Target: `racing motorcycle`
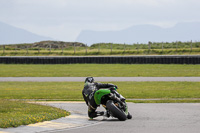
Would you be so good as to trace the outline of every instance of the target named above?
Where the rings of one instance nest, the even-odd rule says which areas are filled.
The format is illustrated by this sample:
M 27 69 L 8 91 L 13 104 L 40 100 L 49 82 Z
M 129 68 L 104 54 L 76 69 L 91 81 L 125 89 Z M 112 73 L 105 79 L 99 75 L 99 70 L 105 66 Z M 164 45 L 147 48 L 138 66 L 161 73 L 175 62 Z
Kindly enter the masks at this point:
M 117 118 L 121 121 L 125 121 L 127 119 L 131 119 L 132 117 L 132 116 L 128 111 L 128 107 L 125 101 L 125 98 L 116 91 L 117 88 L 113 87 L 114 88 L 102 89 L 101 89 L 95 92 L 94 97 L 95 101 L 98 106 L 102 105 L 106 110 L 107 112 L 107 117 L 111 116 Z

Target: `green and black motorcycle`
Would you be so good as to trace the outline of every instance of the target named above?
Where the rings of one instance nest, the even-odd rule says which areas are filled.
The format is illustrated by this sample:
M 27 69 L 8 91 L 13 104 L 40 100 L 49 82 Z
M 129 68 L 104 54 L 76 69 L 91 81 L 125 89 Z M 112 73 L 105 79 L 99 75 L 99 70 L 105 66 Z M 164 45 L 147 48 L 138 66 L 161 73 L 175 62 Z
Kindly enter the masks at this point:
M 94 97 L 95 101 L 98 106 L 102 105 L 107 111 L 107 115 L 108 117 L 111 116 L 117 118 L 121 121 L 125 121 L 127 119 L 131 119 L 132 117 L 132 116 L 128 111 L 128 107 L 125 101 L 125 98 L 116 91 L 117 88 L 111 88 L 107 89 L 101 89 L 95 92 Z

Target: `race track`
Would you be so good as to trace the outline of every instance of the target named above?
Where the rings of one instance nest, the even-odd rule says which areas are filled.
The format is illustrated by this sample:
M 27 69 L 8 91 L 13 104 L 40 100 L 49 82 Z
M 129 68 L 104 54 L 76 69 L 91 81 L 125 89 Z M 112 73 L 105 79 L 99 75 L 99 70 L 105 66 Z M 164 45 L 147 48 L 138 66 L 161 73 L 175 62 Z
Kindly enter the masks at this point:
M 71 115 L 64 118 L 59 119 L 48 122 L 39 123 L 37 124 L 33 124 L 26 126 L 21 126 L 17 128 L 0 129 L 0 133 L 18 133 L 16 132 L 24 133 L 28 131 L 30 133 L 36 132 L 45 133 L 89 133 L 101 133 L 105 132 L 112 133 L 123 133 L 121 132 L 130 133 L 189 133 L 199 133 L 200 129 L 200 103 L 157 103 L 149 104 L 141 103 L 137 104 L 133 103 L 128 103 L 129 111 L 133 116 L 132 120 L 120 121 L 114 118 L 108 118 L 100 117 L 93 120 L 89 120 L 87 116 L 87 108 L 85 103 L 81 102 L 72 102 L 74 103 L 66 102 L 45 102 L 45 104 L 61 108 L 70 111 Z M 98 110 L 104 110 L 101 106 Z
M 97 119 L 96 119 L 99 124 L 95 124 L 90 126 L 79 128 L 68 129 L 59 131 L 52 132 L 54 133 L 66 133 L 64 132 L 71 133 L 101 133 L 105 132 L 112 133 L 123 133 L 121 132 L 128 133 L 183 133 L 199 133 L 200 129 L 200 104 L 198 103 L 187 103 L 181 104 L 177 103 L 157 104 L 142 104 L 128 103 L 129 108 L 129 112 L 133 115 L 133 119 L 122 122 L 114 118 L 104 119 L 101 117 Z M 62 103 L 64 104 L 54 103 L 49 103 L 49 105 L 52 105 L 57 107 L 61 107 L 67 109 L 71 109 L 72 112 L 75 112 L 87 115 L 87 109 L 85 103 L 72 104 L 68 103 L 69 104 Z M 101 107 L 100 110 L 104 110 Z

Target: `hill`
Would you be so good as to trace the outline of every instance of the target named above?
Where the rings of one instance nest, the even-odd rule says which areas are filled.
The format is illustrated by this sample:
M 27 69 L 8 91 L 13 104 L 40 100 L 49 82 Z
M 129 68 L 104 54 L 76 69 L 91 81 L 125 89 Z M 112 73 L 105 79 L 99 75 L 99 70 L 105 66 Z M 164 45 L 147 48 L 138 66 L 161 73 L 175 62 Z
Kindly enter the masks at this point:
M 29 43 L 17 44 L 7 45 L 6 47 L 10 49 L 26 49 L 27 47 L 30 48 L 50 48 L 50 47 L 55 49 L 68 48 L 76 46 L 77 47 L 85 47 L 85 44 L 77 42 L 72 42 L 56 41 L 39 41 L 41 42 Z
M 30 32 L 23 29 L 17 28 L 13 26 L 0 22 L 0 45 L 3 44 L 10 44 L 27 43 L 31 43 L 40 41 L 45 40 L 52 40 L 52 38 L 38 35 Z
M 127 43 L 131 44 L 136 43 L 148 43 L 148 41 L 155 42 L 160 42 L 165 41 L 163 42 L 168 42 L 183 41 L 181 42 L 193 40 L 194 41 L 199 40 L 200 28 L 200 23 L 198 22 L 192 22 L 190 23 L 179 23 L 174 26 L 175 27 L 167 28 L 162 28 L 158 26 L 152 25 L 141 25 L 133 26 L 123 30 L 117 31 L 97 31 L 85 30 L 80 33 L 76 40 L 76 41 L 85 43 L 90 45 L 96 43 L 103 43 L 101 42 L 108 43 Z

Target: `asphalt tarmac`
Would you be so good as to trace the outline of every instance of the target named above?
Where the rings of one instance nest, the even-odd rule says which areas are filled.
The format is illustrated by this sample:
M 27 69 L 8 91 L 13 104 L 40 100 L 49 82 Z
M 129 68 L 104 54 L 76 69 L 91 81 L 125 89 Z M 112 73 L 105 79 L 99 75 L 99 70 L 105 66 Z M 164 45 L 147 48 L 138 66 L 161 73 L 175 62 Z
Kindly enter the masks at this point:
M 200 129 L 200 103 L 152 103 L 145 104 L 147 103 L 128 103 L 129 111 L 132 115 L 134 117 L 130 120 L 122 121 L 118 121 L 118 119 L 114 118 L 99 117 L 95 119 L 91 120 L 87 117 L 87 105 L 83 102 L 44 102 L 41 104 L 45 104 L 71 111 L 71 115 L 63 118 L 46 122 L 28 125 L 29 126 L 21 126 L 16 128 L 0 129 L 0 133 L 27 133 L 25 132 L 33 133 L 35 132 L 46 133 L 101 133 L 105 132 L 112 133 L 123 133 L 121 132 L 130 133 L 199 133 Z M 105 110 L 101 107 L 99 107 L 98 110 Z
M 92 125 L 87 127 L 68 129 L 67 130 L 63 129 L 62 131 L 54 131 L 51 133 L 101 133 L 105 132 L 112 133 L 123 133 L 121 132 L 130 133 L 185 133 L 199 133 L 200 129 L 200 104 L 198 103 L 165 103 L 142 104 L 128 103 L 129 108 L 129 112 L 134 116 L 131 120 L 121 121 L 116 120 L 118 119 L 112 118 L 97 118 L 96 121 L 100 123 L 98 124 Z M 51 105 L 64 108 L 87 115 L 87 112 L 85 103 L 71 104 L 63 104 L 52 103 L 48 104 Z M 104 110 L 101 107 L 100 110 Z

